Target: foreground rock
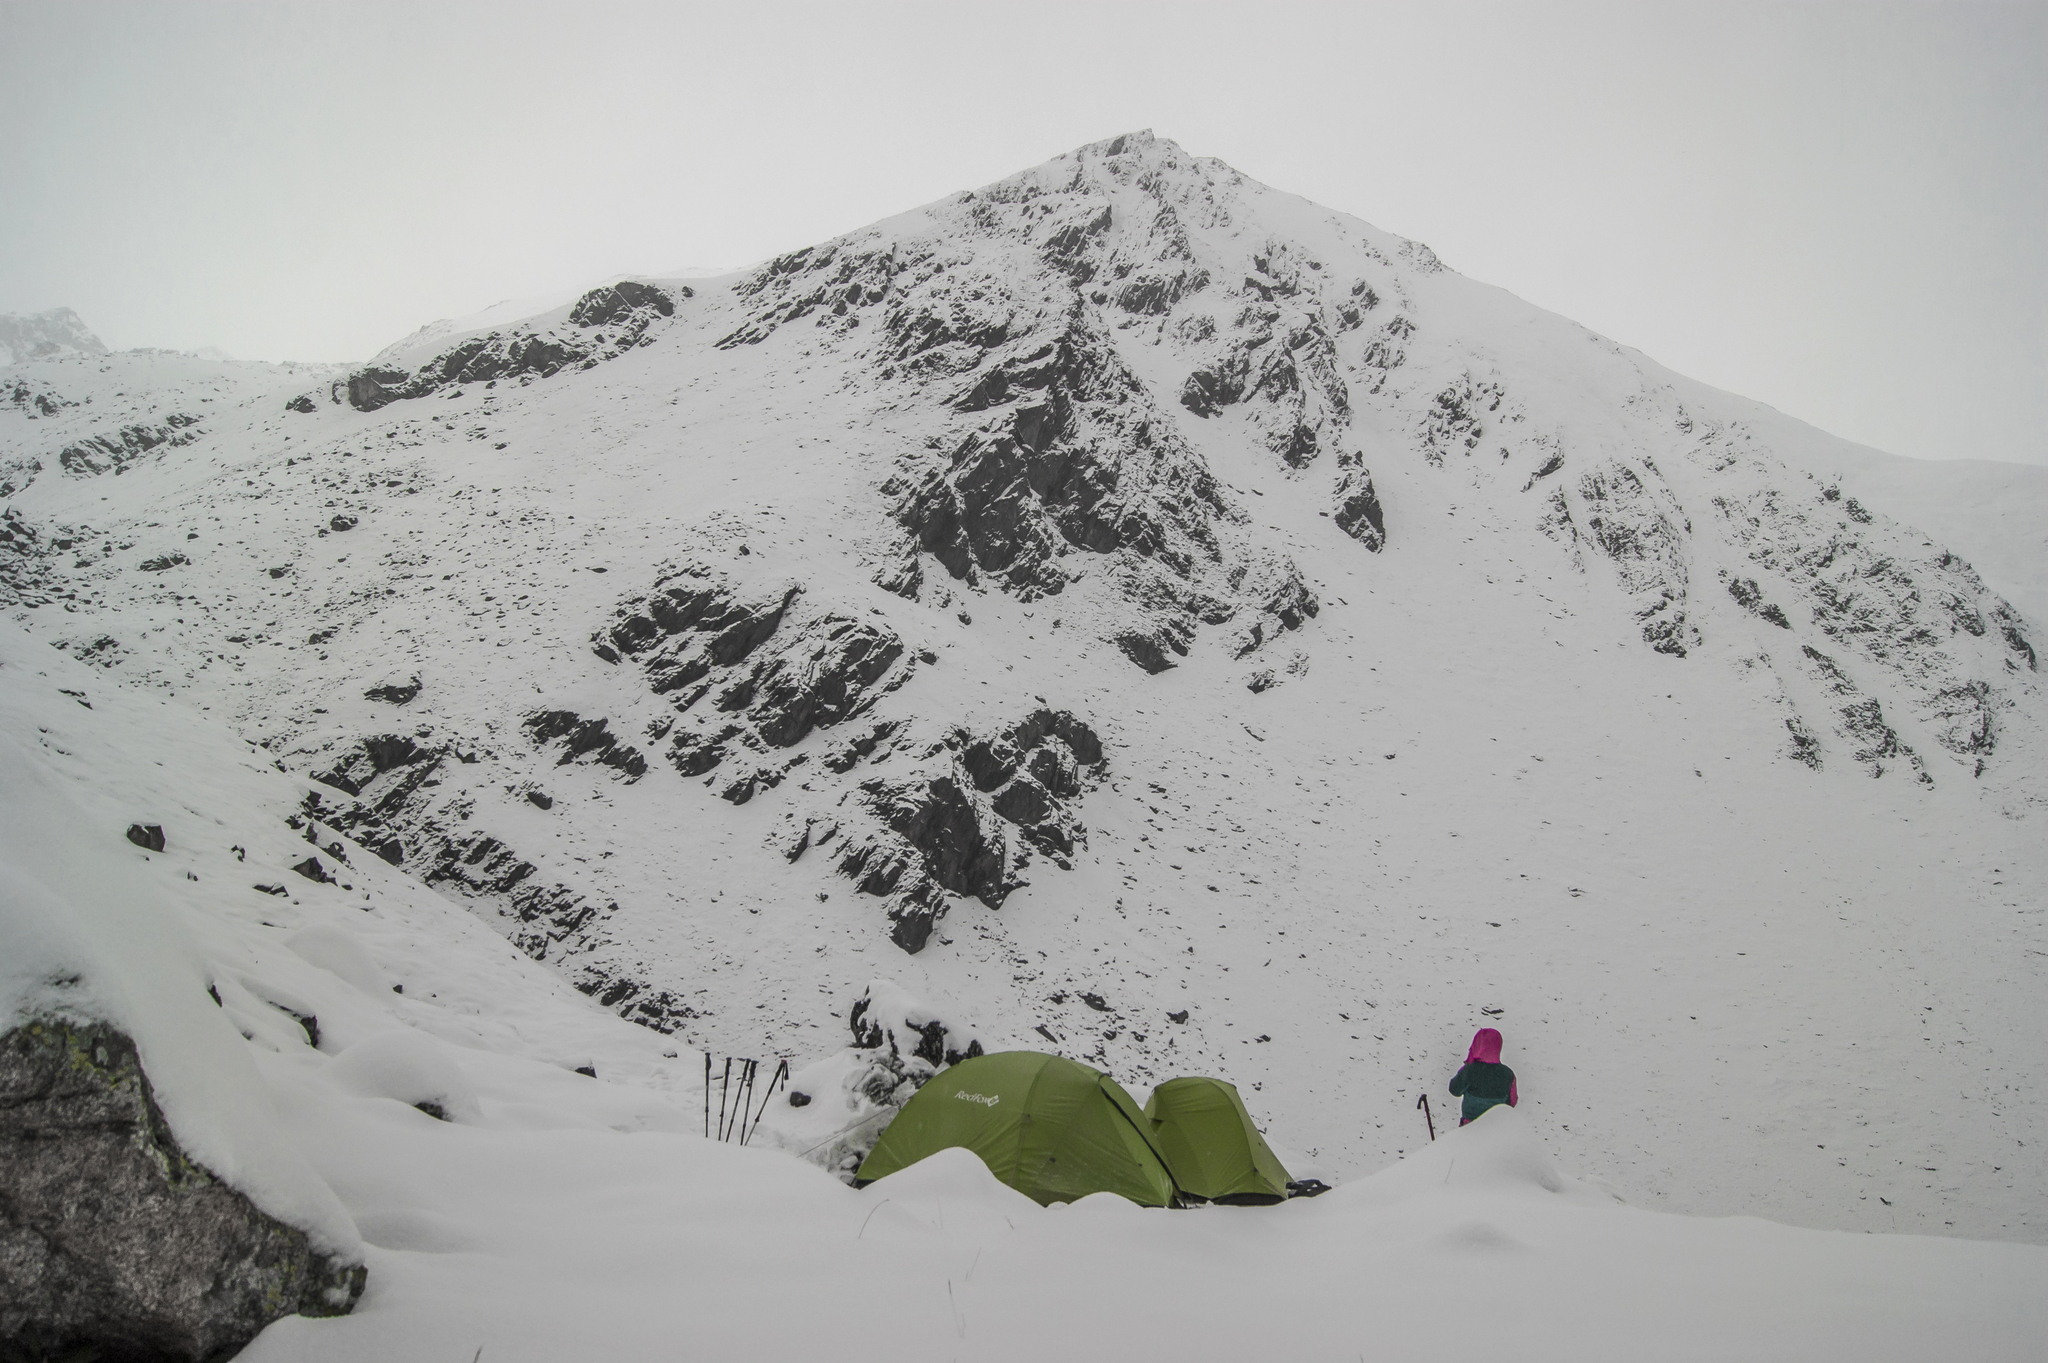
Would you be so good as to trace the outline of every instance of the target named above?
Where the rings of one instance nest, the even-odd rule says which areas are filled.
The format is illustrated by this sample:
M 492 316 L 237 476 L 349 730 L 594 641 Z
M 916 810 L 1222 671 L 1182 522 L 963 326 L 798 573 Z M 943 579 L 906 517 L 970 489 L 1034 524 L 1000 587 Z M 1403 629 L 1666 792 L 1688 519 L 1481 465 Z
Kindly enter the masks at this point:
M 132 1041 L 110 1027 L 30 1020 L 0 1038 L 0 1357 L 14 1359 L 197 1360 L 230 1357 L 270 1323 L 287 1315 L 333 1316 L 348 1313 L 362 1292 L 367 1270 L 320 1254 L 301 1231 L 278 1222 L 185 1155 L 162 1117 Z

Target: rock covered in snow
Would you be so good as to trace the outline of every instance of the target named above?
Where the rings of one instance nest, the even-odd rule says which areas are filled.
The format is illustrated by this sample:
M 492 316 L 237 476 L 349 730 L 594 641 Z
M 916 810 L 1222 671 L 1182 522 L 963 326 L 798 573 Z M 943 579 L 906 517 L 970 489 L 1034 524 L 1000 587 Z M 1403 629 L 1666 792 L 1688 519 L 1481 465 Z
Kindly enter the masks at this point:
M 348 1313 L 364 1288 L 363 1263 L 320 1252 L 301 1231 L 277 1220 L 188 1156 L 166 1123 L 132 1041 L 114 1028 L 38 1017 L 0 1035 L 0 1350 L 28 1359 L 94 1357 L 207 1361 L 234 1353 L 272 1321 L 289 1314 L 330 1316 Z
M 870 981 L 849 1011 L 853 1045 L 792 1072 L 787 1089 L 768 1104 L 754 1140 L 797 1154 L 849 1181 L 894 1115 L 927 1080 L 944 1068 L 984 1052 L 979 1038 L 956 1020 L 950 1022 L 891 980 Z

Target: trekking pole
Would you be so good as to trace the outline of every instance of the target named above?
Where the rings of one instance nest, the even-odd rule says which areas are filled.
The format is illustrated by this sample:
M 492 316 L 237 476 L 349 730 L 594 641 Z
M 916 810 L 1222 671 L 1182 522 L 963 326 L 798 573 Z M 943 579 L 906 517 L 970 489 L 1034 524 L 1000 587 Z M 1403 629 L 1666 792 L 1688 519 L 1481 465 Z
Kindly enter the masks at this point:
M 741 1143 L 744 1144 L 747 1132 L 748 1113 L 757 1085 L 759 1061 L 748 1061 L 745 1094 L 740 1110 L 738 1122 L 740 1129 Z
M 740 1076 L 734 1086 L 734 1116 L 724 1125 L 721 1141 L 730 1141 L 735 1127 L 740 1123 L 747 1109 L 750 1097 L 750 1087 L 756 1062 L 743 1058 L 740 1062 Z
M 1428 1100 L 1428 1096 L 1425 1092 L 1418 1099 L 1417 1107 L 1424 1112 L 1429 1131 L 1430 1140 L 1434 1142 L 1434 1135 L 1433 1118 L 1430 1111 Z
M 754 1117 L 752 1127 L 743 1131 L 741 1144 L 746 1145 L 752 1130 L 758 1129 L 759 1122 L 765 1115 L 765 1110 L 777 1090 L 778 1083 L 785 1082 L 789 1072 L 787 1060 L 779 1060 L 777 1069 L 772 1076 L 759 1108 Z
M 731 1074 L 731 1057 L 727 1056 L 725 1060 L 723 1075 L 721 1082 L 721 1096 L 718 1125 L 720 1133 L 719 1139 L 723 1142 L 726 1123 L 725 1117 L 727 1104 L 727 1094 L 729 1089 Z
M 710 1131 L 709 1088 L 711 1073 L 711 1053 L 707 1050 L 704 1054 L 704 1082 L 703 1089 L 704 1109 L 703 1134 L 708 1140 Z

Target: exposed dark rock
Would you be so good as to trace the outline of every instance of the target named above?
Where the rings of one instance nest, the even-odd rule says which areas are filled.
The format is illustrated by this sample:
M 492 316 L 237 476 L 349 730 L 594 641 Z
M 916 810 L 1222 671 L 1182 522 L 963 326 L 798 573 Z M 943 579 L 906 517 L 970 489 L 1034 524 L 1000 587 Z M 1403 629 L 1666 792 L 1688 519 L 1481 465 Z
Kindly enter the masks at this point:
M 360 411 L 373 411 L 395 400 L 415 398 L 463 384 L 550 377 L 566 369 L 592 367 L 652 340 L 644 334 L 656 320 L 673 315 L 676 297 L 657 287 L 630 280 L 589 292 L 578 301 L 568 320 L 578 333 L 516 331 L 467 338 L 413 371 L 372 367 L 352 373 L 348 381 L 349 402 Z M 599 325 L 608 330 L 596 336 L 580 334 Z M 680 288 L 676 296 L 688 298 L 691 290 Z
M 1791 629 L 1791 622 L 1779 606 L 1762 600 L 1761 590 L 1754 579 L 1731 578 L 1728 583 L 1730 594 L 1743 607 L 1765 620 L 1781 628 Z
M 848 1019 L 854 1047 L 920 1059 L 936 1070 L 984 1054 L 981 1042 L 969 1032 L 943 1021 L 930 1007 L 896 990 L 884 990 L 878 999 L 876 987 L 871 984 L 853 1004 Z
M 910 676 L 901 641 L 878 621 L 799 609 L 800 587 L 786 585 L 749 597 L 707 567 L 694 564 L 665 574 L 650 594 L 621 605 L 614 624 L 594 637 L 594 649 L 639 663 L 653 692 L 667 697 L 682 717 L 670 741 L 669 760 L 683 776 L 702 776 L 741 750 L 763 754 L 797 745 L 817 729 L 836 726 L 861 714 Z M 743 776 L 725 788 L 726 798 L 742 804 L 760 784 L 780 781 L 779 770 Z M 707 712 L 694 710 L 707 697 L 713 701 Z
M 358 523 L 358 517 L 337 513 L 330 518 L 329 529 L 335 532 L 343 532 L 353 529 Z
M 1334 519 L 1339 528 L 1373 552 L 1378 552 L 1385 546 L 1386 538 L 1382 507 L 1369 474 L 1361 468 L 1347 472 L 1336 490 L 1338 508 Z
M 300 875 L 317 883 L 326 884 L 333 883 L 333 878 L 326 870 L 324 866 L 317 857 L 310 857 L 290 868 Z
M 272 1218 L 186 1155 L 165 1122 L 132 1041 L 111 1027 L 31 1019 L 0 1037 L 0 1349 L 8 1359 L 211 1360 L 230 1357 L 272 1321 L 291 1314 L 328 1316 L 348 1313 L 363 1289 L 366 1269 L 315 1251 L 305 1233 Z
M 1851 758 L 1865 767 L 1873 777 L 1881 777 L 1892 767 L 1903 764 L 1912 769 L 1921 783 L 1931 785 L 1933 780 L 1919 757 L 1884 719 L 1879 701 L 1863 694 L 1832 658 L 1807 645 L 1801 647 L 1815 674 L 1839 699 L 1836 711 L 1838 733 L 1856 745 Z
M 126 833 L 127 840 L 137 846 L 151 851 L 160 852 L 164 851 L 166 846 L 164 831 L 159 824 L 131 824 Z
M 400 390 L 410 376 L 408 371 L 372 366 L 350 375 L 347 381 L 348 400 L 351 406 L 362 412 L 374 411 L 407 394 Z
M 1115 636 L 1112 641 L 1132 661 L 1149 673 L 1155 675 L 1177 665 L 1167 653 L 1168 646 L 1183 657 L 1187 651 L 1186 646 L 1170 635 L 1162 637 L 1158 634 L 1127 631 Z
M 582 327 L 611 326 L 630 320 L 636 309 L 647 308 L 660 317 L 672 316 L 676 306 L 670 295 L 658 287 L 636 281 L 624 280 L 613 286 L 594 289 L 582 296 L 572 310 L 569 319 L 572 324 Z M 684 286 L 679 292 L 683 298 L 690 298 L 693 292 Z
M 1134 159 L 1128 165 L 1091 147 L 1088 174 L 1057 195 L 1023 177 L 961 200 L 958 218 L 933 237 L 885 241 L 878 232 L 792 253 L 759 268 L 735 290 L 748 316 L 719 346 L 757 345 L 803 318 L 822 345 L 858 335 L 881 381 L 908 384 L 960 414 L 954 429 L 906 455 L 883 486 L 910 544 L 874 575 L 887 590 L 916 599 L 924 590 L 925 555 L 970 587 L 988 582 L 1027 601 L 1059 593 L 1079 575 L 1102 571 L 1150 616 L 1173 616 L 1187 627 L 1232 619 L 1247 607 L 1227 583 L 1243 574 L 1250 545 L 1217 529 L 1243 521 L 1169 412 L 1160 409 L 1122 357 L 1103 309 L 1155 316 L 1214 283 L 1195 257 L 1175 203 Z M 1298 308 L 1263 351 L 1246 341 L 1243 385 L 1213 399 L 1271 398 L 1276 450 L 1298 463 L 1313 457 L 1324 427 L 1339 419 L 1346 401 L 1321 316 Z M 984 239 L 1033 247 L 1057 274 L 1030 286 L 962 264 L 960 242 Z M 1263 290 L 1290 296 L 1312 263 L 1270 244 L 1255 262 Z M 1216 333 L 1185 316 L 1171 330 L 1198 343 Z M 1104 245 L 1119 219 L 1128 251 Z
M 259 883 L 252 887 L 260 892 L 277 897 L 288 897 L 289 892 L 284 885 L 273 883 Z
M 1824 764 L 1820 741 L 1806 728 L 1797 715 L 1787 716 L 1785 723 L 1790 735 L 1790 756 L 1813 770 L 1820 770 Z
M 381 684 L 364 691 L 365 698 L 400 705 L 406 704 L 418 696 L 422 688 L 422 682 L 418 676 L 414 676 L 406 683 L 401 684 L 393 683 Z
M 542 790 L 536 789 L 530 789 L 525 792 L 525 797 L 531 804 L 543 810 L 548 810 L 552 808 L 554 801 L 552 797 Z
M 1689 575 L 1682 534 L 1634 468 L 1612 460 L 1581 477 L 1578 490 L 1586 511 L 1586 536 L 1613 561 L 1620 586 L 1632 596 L 1643 639 L 1657 651 L 1683 658 L 1700 639 L 1687 614 Z
M 557 765 L 566 765 L 586 758 L 622 772 L 630 782 L 646 774 L 646 760 L 636 748 L 622 743 L 610 732 L 607 719 L 585 720 L 572 711 L 535 711 L 523 720 L 523 724 L 537 745 L 561 740 L 562 753 Z
M 166 553 L 143 561 L 138 566 L 141 571 L 150 572 L 159 572 L 188 563 L 188 558 L 181 553 Z
M 1431 464 L 1441 465 L 1447 453 L 1469 454 L 1478 446 L 1486 431 L 1485 420 L 1499 411 L 1505 396 L 1499 383 L 1476 379 L 1467 373 L 1437 393 L 1425 417 L 1421 434 L 1422 453 Z
M 194 428 L 201 418 L 182 414 L 171 414 L 159 425 L 131 424 L 115 432 L 97 435 L 66 445 L 59 451 L 58 462 L 67 472 L 77 476 L 89 476 L 121 471 L 125 466 L 152 450 L 182 446 L 199 438 L 200 432 Z
M 1086 833 L 1070 806 L 1106 764 L 1100 740 L 1087 725 L 1065 712 L 1046 709 L 989 739 L 957 732 L 936 753 L 944 765 L 904 778 L 873 778 L 860 785 L 862 807 L 880 826 L 869 836 L 849 838 L 836 864 L 864 893 L 888 899 L 893 939 L 908 952 L 920 951 L 954 896 L 974 896 L 993 909 L 1020 884 L 1032 848 L 1064 865 Z
M 1988 683 L 1976 680 L 1943 688 L 1936 692 L 1928 708 L 1929 718 L 1938 725 L 1937 741 L 1949 750 L 1963 756 L 1988 757 L 1997 747 L 1997 727 L 1994 710 L 1995 699 Z
M 316 410 L 314 400 L 308 395 L 302 394 L 289 401 L 286 405 L 287 410 L 297 413 L 310 414 Z

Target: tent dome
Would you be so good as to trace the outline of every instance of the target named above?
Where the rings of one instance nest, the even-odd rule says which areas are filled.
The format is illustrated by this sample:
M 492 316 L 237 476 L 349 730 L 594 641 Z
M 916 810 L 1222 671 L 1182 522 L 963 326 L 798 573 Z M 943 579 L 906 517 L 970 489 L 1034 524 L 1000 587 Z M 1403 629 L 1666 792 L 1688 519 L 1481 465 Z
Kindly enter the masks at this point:
M 978 1155 L 998 1179 L 1044 1205 L 1075 1200 L 1095 1192 L 1114 1192 L 1142 1205 L 1167 1206 L 1178 1202 L 1176 1183 L 1148 1138 L 1149 1122 L 1126 1091 L 1110 1077 L 1076 1061 L 1034 1052 L 1012 1050 L 967 1059 L 931 1078 L 894 1118 L 860 1168 L 858 1179 L 863 1184 L 892 1174 L 943 1148 L 964 1147 Z
M 1215 1202 L 1268 1203 L 1287 1199 L 1289 1175 L 1258 1132 L 1234 1084 L 1210 1077 L 1182 1077 L 1160 1084 L 1149 1098 L 1143 1113 L 1150 1123 L 1150 1138 L 1184 1195 Z

